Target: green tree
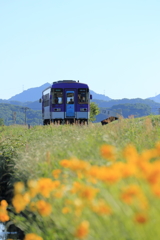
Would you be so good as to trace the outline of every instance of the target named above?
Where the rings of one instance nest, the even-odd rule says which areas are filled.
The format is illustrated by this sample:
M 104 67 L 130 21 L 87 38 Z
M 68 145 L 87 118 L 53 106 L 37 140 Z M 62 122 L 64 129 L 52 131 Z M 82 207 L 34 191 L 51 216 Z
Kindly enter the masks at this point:
M 3 118 L 0 118 L 0 126 L 4 125 L 4 121 Z
M 91 102 L 90 105 L 90 119 L 88 120 L 93 121 L 95 120 L 95 116 L 99 114 L 99 107 L 97 106 L 98 105 L 93 102 Z

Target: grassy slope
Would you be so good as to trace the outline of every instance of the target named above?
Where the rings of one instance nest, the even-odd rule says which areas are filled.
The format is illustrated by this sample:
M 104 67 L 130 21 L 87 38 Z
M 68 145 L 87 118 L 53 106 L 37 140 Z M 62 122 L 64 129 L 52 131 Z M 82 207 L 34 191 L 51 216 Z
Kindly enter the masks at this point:
M 51 177 L 51 171 L 54 169 L 59 168 L 59 160 L 70 158 L 74 156 L 80 159 L 85 160 L 95 165 L 105 165 L 106 161 L 100 155 L 99 150 L 101 145 L 105 143 L 113 145 L 119 150 L 120 150 L 129 143 L 134 144 L 139 152 L 145 149 L 152 148 L 156 142 L 160 139 L 160 116 L 151 116 L 149 117 L 134 119 L 122 119 L 117 122 L 104 126 L 97 124 L 91 124 L 88 126 L 39 126 L 28 129 L 20 126 L 10 127 L 1 127 L 1 145 L 5 146 L 2 155 L 5 149 L 6 151 L 5 155 L 16 149 L 17 154 L 15 158 L 14 176 L 18 179 L 25 182 L 29 179 L 41 177 Z M 108 239 L 112 239 L 116 240 L 123 239 L 145 239 L 147 235 L 149 239 L 153 239 L 151 235 L 149 236 L 153 227 L 152 223 L 148 228 L 136 227 L 137 232 L 131 232 L 131 230 L 134 226 L 132 223 L 123 219 L 122 213 L 119 213 L 116 218 L 109 219 L 105 218 L 92 222 L 93 229 L 101 229 L 97 232 L 92 232 L 88 239 L 106 239 L 104 236 L 108 230 Z M 63 226 L 65 227 L 60 230 L 65 232 L 68 226 L 69 227 L 59 215 L 59 199 L 54 206 L 58 210 L 54 212 L 55 216 L 51 219 L 58 222 L 57 229 L 59 229 Z M 72 229 L 59 239 L 67 239 L 67 233 L 68 237 Z M 94 215 L 89 217 L 87 211 L 84 216 L 92 221 Z M 44 238 L 46 240 L 55 239 L 49 236 Z M 74 219 L 67 217 L 67 223 Z M 160 235 L 156 227 L 154 233 Z M 70 180 L 75 177 L 69 174 Z M 103 185 L 100 187 L 106 189 Z M 72 239 L 70 235 L 68 239 Z

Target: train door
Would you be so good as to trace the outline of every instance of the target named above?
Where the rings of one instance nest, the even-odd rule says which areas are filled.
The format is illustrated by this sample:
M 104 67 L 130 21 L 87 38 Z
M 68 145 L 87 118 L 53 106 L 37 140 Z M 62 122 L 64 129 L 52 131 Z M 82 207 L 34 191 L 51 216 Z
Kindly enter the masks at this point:
M 67 89 L 65 98 L 66 102 L 66 118 L 75 118 L 75 92 L 70 90 L 68 90 Z

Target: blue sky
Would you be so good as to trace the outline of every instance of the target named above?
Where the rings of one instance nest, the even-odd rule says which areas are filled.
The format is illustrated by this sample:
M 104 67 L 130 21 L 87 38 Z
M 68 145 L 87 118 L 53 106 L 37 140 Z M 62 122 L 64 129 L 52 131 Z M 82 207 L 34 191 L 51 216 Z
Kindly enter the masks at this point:
M 0 81 L 1 85 L 0 90 L 0 99 L 7 99 L 29 88 L 40 86 L 47 82 L 51 83 L 56 80 L 69 79 L 78 80 L 88 84 L 93 91 L 106 95 L 113 99 L 132 98 L 145 98 L 154 96 L 160 94 L 160 1 L 158 0 L 60 0 L 0 0 Z

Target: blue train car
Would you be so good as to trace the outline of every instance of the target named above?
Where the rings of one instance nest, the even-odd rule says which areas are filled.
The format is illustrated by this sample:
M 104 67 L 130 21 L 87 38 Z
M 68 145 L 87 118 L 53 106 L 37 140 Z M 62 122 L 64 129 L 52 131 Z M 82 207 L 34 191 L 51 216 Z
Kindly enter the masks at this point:
M 44 125 L 49 124 L 52 122 L 55 123 L 65 124 L 66 123 L 72 123 L 77 121 L 81 123 L 81 122 L 85 123 L 86 121 L 88 124 L 90 109 L 90 99 L 92 99 L 92 97 L 89 92 L 89 88 L 87 84 L 81 83 L 79 81 L 69 80 L 60 80 L 62 81 L 53 82 L 53 84 L 42 92 L 42 97 L 39 102 L 42 102 L 42 115 L 43 123 Z

